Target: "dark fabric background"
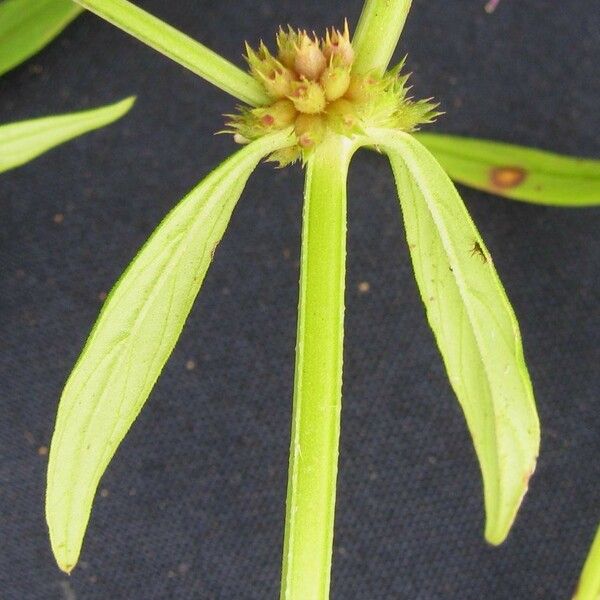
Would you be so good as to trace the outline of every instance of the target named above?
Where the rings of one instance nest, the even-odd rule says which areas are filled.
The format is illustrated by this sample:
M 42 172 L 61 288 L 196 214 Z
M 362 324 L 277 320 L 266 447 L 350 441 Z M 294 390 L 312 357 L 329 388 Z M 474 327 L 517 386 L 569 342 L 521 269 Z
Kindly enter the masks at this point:
M 295 340 L 302 173 L 261 166 L 244 193 L 180 341 L 147 404 L 102 481 L 79 567 L 69 579 L 57 570 L 50 551 L 43 514 L 46 455 L 61 387 L 101 306 L 100 293 L 107 291 L 149 233 L 176 201 L 235 147 L 229 137 L 212 135 L 236 101 L 88 13 L 41 54 L 0 81 L 0 122 L 95 106 L 137 92 L 138 104 L 123 121 L 54 150 L 31 164 L 0 177 L 2 234 L 0 257 L 0 596 L 1 600 L 258 599 L 278 597 Z M 494 549 L 484 543 L 480 475 L 464 421 L 445 375 L 413 281 L 390 170 L 383 157 L 365 152 L 355 157 L 349 183 L 349 247 L 343 423 L 332 591 L 333 599 L 569 599 L 597 524 L 600 474 L 598 211 L 539 208 L 463 189 L 464 198 L 492 253 L 520 321 L 543 427 L 541 459 L 514 529 L 505 545 Z M 447 113 L 439 122 L 439 130 L 541 146 L 561 152 L 600 156 L 597 59 L 600 41 L 600 14 L 589 0 L 504 0 L 492 16 L 483 11 L 484 0 L 416 0 L 396 58 L 408 51 L 416 95 L 438 97 Z M 340 2 L 153 0 L 142 4 L 239 64 L 243 41 L 270 40 L 280 22 L 321 29 L 359 16 L 360 0 Z M 360 282 L 369 282 L 368 293 L 358 291 Z

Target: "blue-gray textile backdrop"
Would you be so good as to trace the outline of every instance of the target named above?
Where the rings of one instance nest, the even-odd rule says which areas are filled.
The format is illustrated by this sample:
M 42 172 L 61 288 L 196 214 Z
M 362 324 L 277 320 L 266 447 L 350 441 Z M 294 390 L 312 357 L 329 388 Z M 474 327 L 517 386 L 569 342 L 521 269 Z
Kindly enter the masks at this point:
M 0 599 L 9 600 L 265 599 L 278 597 L 295 341 L 302 171 L 261 166 L 244 193 L 180 341 L 147 404 L 103 478 L 79 567 L 69 579 L 56 569 L 49 547 L 42 508 L 47 450 L 60 391 L 101 305 L 101 299 L 147 236 L 179 198 L 235 148 L 229 136 L 212 136 L 237 101 L 88 13 L 38 56 L 0 80 L 0 123 L 95 106 L 136 93 L 140 97 L 132 113 L 114 125 L 56 149 L 31 164 L 0 176 Z M 553 209 L 512 202 L 464 189 L 463 196 L 489 247 L 519 318 L 543 426 L 542 455 L 514 529 L 505 545 L 493 549 L 484 542 L 480 475 L 464 420 L 447 381 L 413 281 L 390 168 L 383 157 L 364 151 L 353 162 L 349 183 L 349 246 L 343 419 L 332 591 L 333 600 L 421 599 L 514 600 L 569 599 L 599 518 L 600 469 L 598 211 Z M 407 53 L 416 96 L 436 96 L 446 113 L 438 130 L 538 146 L 566 153 L 600 156 L 598 56 L 600 52 L 600 13 L 589 0 L 503 0 L 494 14 L 484 12 L 484 0 L 416 0 L 395 59 Z M 357 19 L 361 2 L 151 0 L 141 4 L 239 64 L 244 42 L 271 41 L 280 22 L 317 30 Z

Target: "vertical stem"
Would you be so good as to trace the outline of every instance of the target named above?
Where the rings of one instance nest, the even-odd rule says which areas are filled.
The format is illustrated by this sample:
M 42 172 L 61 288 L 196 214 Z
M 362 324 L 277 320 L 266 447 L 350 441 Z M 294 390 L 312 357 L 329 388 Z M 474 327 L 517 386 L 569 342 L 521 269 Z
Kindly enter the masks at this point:
M 360 17 L 352 43 L 357 56 L 353 66 L 354 72 L 365 73 L 369 71 L 374 71 L 381 73 L 387 68 L 397 44 L 413 0 L 367 0 Z
M 346 175 L 354 144 L 347 138 L 331 134 L 316 149 L 307 166 L 303 222 L 295 381 L 281 591 L 281 600 L 326 600 L 329 596 L 340 422 L 342 372 L 346 235 Z
M 74 0 L 80 5 L 128 33 L 159 52 L 177 62 L 221 89 L 242 101 L 254 106 L 269 103 L 269 99 L 261 85 L 247 73 L 205 46 L 127 0 Z

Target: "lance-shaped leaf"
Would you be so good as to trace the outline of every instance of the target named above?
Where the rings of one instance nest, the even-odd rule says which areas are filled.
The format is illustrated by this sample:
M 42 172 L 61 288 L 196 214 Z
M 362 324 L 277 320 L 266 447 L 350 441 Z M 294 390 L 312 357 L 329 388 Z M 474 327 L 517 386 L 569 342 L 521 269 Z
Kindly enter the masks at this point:
M 600 597 L 600 526 L 597 531 L 582 571 L 581 575 L 573 600 L 598 600 Z
M 571 207 L 600 205 L 600 161 L 560 155 L 542 150 L 498 142 L 443 134 L 419 133 L 415 137 L 426 146 L 454 181 L 494 194 L 518 200 L 547 205 Z
M 114 122 L 128 112 L 135 100 L 134 96 L 100 108 L 63 115 L 46 117 L 13 123 L 0 126 L 0 173 L 22 165 L 28 162 L 52 148 L 76 137 Z
M 155 50 L 177 62 L 221 89 L 246 103 L 256 106 L 271 103 L 261 84 L 249 74 L 243 71 L 215 52 L 127 0 L 76 0 L 79 4 L 122 29 Z
M 70 0 L 5 0 L 0 3 L 0 76 L 29 58 L 40 50 L 55 38 L 83 10 Z
M 494 267 L 491 257 L 454 186 L 434 157 L 413 137 L 404 133 L 376 130 L 369 132 L 373 141 L 388 154 L 396 178 L 412 261 L 419 289 L 451 383 L 465 414 L 482 471 L 486 513 L 486 539 L 493 544 L 501 543 L 508 533 L 535 467 L 539 446 L 539 424 L 530 381 L 524 360 L 521 339 L 516 319 Z
M 60 567 L 68 573 L 77 562 L 97 485 L 116 449 L 140 411 L 175 344 L 201 285 L 218 243 L 223 235 L 235 206 L 248 178 L 263 156 L 289 143 L 289 130 L 259 139 L 233 155 L 207 177 L 169 213 L 134 259 L 111 292 L 63 391 L 50 451 L 46 503 L 46 511 L 53 551 Z

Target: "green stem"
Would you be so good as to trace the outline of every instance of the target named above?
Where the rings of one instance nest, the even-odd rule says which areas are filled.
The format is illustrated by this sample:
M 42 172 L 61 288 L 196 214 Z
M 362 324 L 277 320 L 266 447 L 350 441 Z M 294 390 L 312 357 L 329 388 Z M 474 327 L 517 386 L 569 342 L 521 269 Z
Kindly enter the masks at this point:
M 356 53 L 356 58 L 353 66 L 354 72 L 363 73 L 371 71 L 383 73 L 387 67 L 396 47 L 410 9 L 412 0 L 367 0 L 360 17 L 352 43 Z
M 303 222 L 295 381 L 281 591 L 281 600 L 327 600 L 329 592 L 340 423 L 343 341 L 346 228 L 346 178 L 349 162 L 356 144 L 344 136 L 330 135 L 316 149 L 307 166 Z
M 598 600 L 600 597 L 600 526 L 597 531 L 584 566 L 578 586 L 574 596 L 572 600 Z
M 203 45 L 140 8 L 126 0 L 75 0 L 79 4 L 120 28 L 159 52 L 177 62 L 221 89 L 242 101 L 253 106 L 267 104 L 269 100 L 260 84 L 247 73 Z

